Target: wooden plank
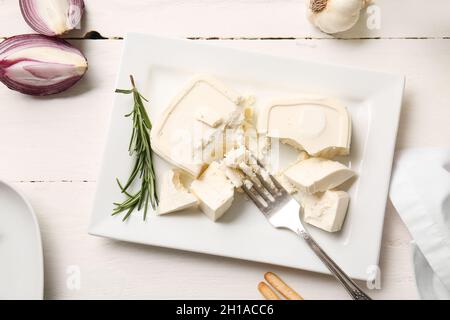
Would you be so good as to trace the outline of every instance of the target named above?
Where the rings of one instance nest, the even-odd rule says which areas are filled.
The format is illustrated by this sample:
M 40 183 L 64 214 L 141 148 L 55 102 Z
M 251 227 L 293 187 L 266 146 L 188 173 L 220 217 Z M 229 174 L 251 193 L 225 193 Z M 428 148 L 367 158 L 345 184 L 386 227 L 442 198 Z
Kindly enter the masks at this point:
M 93 41 L 74 41 L 75 45 L 83 50 L 89 61 L 91 67 L 84 79 L 70 90 L 63 94 L 47 98 L 39 98 L 27 96 L 8 90 L 2 84 L 0 90 L 0 145 L 4 148 L 0 162 L 0 177 L 16 181 L 26 180 L 28 181 L 95 180 L 99 169 L 104 144 L 114 95 L 115 81 L 121 54 L 122 43 L 118 41 L 97 42 Z
M 90 69 L 85 79 L 73 89 L 64 94 L 49 98 L 34 98 L 18 94 L 0 86 L 0 144 L 2 148 L 2 155 L 0 159 L 0 178 L 11 181 L 95 181 L 100 167 L 115 87 L 115 79 L 120 61 L 122 41 L 92 41 L 75 41 L 74 44 L 82 48 L 90 61 Z M 450 65 L 448 61 L 450 54 L 450 41 L 442 40 L 376 40 L 366 41 L 360 40 L 342 41 L 303 40 L 297 41 L 216 41 L 220 45 L 240 48 L 284 56 L 295 57 L 315 61 L 356 66 L 406 75 L 407 81 L 405 97 L 398 139 L 398 148 L 436 146 L 448 146 L 450 109 L 447 104 L 450 99 L 450 91 L 447 87 L 450 82 Z
M 91 182 L 84 182 L 58 183 L 15 183 L 16 187 L 28 197 L 38 216 L 42 233 L 45 258 L 45 298 L 50 299 L 115 299 L 119 298 L 134 299 L 261 299 L 256 287 L 266 271 L 273 271 L 278 274 L 307 299 L 349 299 L 346 293 L 331 277 L 302 271 L 230 259 L 126 243 L 94 237 L 87 234 L 87 225 L 96 184 Z M 388 208 L 381 257 L 381 289 L 368 291 L 374 299 L 412 299 L 417 298 L 410 261 L 409 235 L 391 205 Z M 74 278 L 80 271 L 80 288 L 76 288 Z
M 67 36 L 72 37 L 80 37 L 89 31 L 95 30 L 107 37 L 122 37 L 129 31 L 151 33 L 181 37 L 260 38 L 330 38 L 310 25 L 305 16 L 306 9 L 302 0 L 217 0 L 213 1 L 191 0 L 164 1 L 158 0 L 135 0 L 129 1 L 111 0 L 86 1 L 87 12 L 81 29 Z M 419 0 L 373 0 L 376 9 L 364 10 L 361 20 L 354 29 L 338 36 L 345 38 L 394 38 L 417 37 L 440 38 L 450 36 L 450 20 L 448 16 L 450 5 L 449 0 Z M 0 2 L 0 36 L 5 37 L 17 34 L 33 32 L 22 19 L 17 1 L 5 0 Z M 373 20 L 375 16 L 379 17 L 379 28 L 374 28 Z

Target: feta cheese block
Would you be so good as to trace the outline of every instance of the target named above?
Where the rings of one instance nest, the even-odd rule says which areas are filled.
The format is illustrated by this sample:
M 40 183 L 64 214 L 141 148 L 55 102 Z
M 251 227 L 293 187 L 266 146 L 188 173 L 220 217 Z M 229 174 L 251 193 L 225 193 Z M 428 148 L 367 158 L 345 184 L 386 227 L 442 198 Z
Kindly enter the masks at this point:
M 351 136 L 351 118 L 346 108 L 334 100 L 314 98 L 310 97 L 275 102 L 269 105 L 261 115 L 259 128 L 261 132 L 272 138 L 280 139 L 281 142 L 288 144 L 300 150 L 304 150 L 312 156 L 331 158 L 338 155 L 348 155 L 350 150 Z
M 191 184 L 191 191 L 197 196 L 200 201 L 200 208 L 208 217 L 214 221 L 218 220 L 231 206 L 234 199 L 234 190 L 235 186 L 233 184 L 227 177 L 221 168 L 219 163 L 213 161 L 201 176 Z
M 284 174 L 286 170 L 294 166 L 300 162 L 305 160 L 309 158 L 309 155 L 304 151 L 300 151 L 296 162 L 292 164 L 286 169 L 278 172 L 275 177 L 280 185 L 291 195 L 297 193 L 298 190 L 295 187 L 291 182 Z
M 323 193 L 320 193 L 313 195 L 305 193 L 300 193 L 300 197 L 303 208 L 303 218 L 305 222 L 309 224 L 329 232 L 336 232 L 341 230 L 347 212 L 349 201 L 349 195 L 343 191 L 338 191 L 330 190 Z
M 157 212 L 158 215 L 162 215 L 178 211 L 184 210 L 197 205 L 198 203 L 198 199 L 184 187 L 180 179 L 181 171 L 172 169 L 166 174 L 162 183 L 162 187 L 160 193 L 160 200 Z
M 291 195 L 296 193 L 297 191 L 298 190 L 294 188 L 296 187 L 288 180 L 284 174 L 285 173 L 280 173 L 275 176 L 275 177 L 280 185 L 285 189 L 287 193 Z
M 195 178 L 199 176 L 206 164 L 221 156 L 221 153 L 216 151 L 215 145 L 221 143 L 225 130 L 229 126 L 234 126 L 236 121 L 242 116 L 243 109 L 239 104 L 241 100 L 240 96 L 227 88 L 218 81 L 208 76 L 197 76 L 175 97 L 170 105 L 156 121 L 151 132 L 152 149 L 160 156 L 169 162 L 189 173 Z
M 289 181 L 300 191 L 311 194 L 318 192 L 323 192 L 335 188 L 354 176 L 355 176 L 355 173 L 344 165 L 338 162 L 321 158 L 310 158 L 299 162 L 286 170 L 284 174 Z

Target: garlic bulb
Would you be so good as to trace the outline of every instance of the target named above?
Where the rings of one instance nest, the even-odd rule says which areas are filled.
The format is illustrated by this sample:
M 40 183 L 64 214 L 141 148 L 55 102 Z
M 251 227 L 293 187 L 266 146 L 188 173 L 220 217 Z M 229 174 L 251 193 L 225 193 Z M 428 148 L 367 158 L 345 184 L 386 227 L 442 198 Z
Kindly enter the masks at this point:
M 359 19 L 361 10 L 369 0 L 306 0 L 308 19 L 323 32 L 331 34 L 345 31 L 353 27 Z
M 71 87 L 83 77 L 88 67 L 87 60 L 81 52 L 67 42 L 61 39 L 34 34 L 15 36 L 7 39 L 0 43 L 0 81 L 4 83 L 7 87 L 25 94 L 40 96 L 55 94 L 66 90 Z
M 84 0 L 19 0 L 20 7 L 25 20 L 32 29 L 41 34 L 49 36 L 57 36 L 74 29 L 79 25 L 84 11 Z

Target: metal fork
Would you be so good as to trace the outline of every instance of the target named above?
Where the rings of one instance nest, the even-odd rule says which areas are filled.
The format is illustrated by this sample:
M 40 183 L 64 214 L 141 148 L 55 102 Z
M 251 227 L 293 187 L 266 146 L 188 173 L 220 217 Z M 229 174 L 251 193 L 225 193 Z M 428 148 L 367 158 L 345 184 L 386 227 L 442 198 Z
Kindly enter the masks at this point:
M 305 240 L 309 246 L 347 291 L 354 300 L 371 300 L 347 274 L 333 261 L 306 230 L 300 218 L 301 206 L 295 199 L 291 197 L 281 184 L 263 167 L 259 161 L 255 158 L 250 172 L 248 165 L 244 164 L 240 168 L 245 177 L 243 188 L 245 192 L 267 219 L 272 226 L 276 228 L 282 228 L 290 230 Z

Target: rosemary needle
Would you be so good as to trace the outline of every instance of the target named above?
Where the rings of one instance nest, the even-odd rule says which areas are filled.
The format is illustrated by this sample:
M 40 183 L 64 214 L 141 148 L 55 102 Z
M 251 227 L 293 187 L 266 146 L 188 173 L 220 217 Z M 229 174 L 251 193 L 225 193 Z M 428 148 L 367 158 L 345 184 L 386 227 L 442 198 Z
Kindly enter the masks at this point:
M 133 127 L 129 147 L 130 156 L 134 157 L 134 161 L 133 168 L 126 183 L 122 184 L 119 179 L 115 179 L 121 191 L 127 198 L 121 203 L 114 203 L 115 207 L 112 215 L 117 215 L 126 211 L 123 221 L 126 221 L 131 215 L 135 209 L 141 210 L 144 207 L 144 220 L 146 220 L 149 203 L 155 211 L 158 204 L 158 199 L 156 191 L 156 178 L 153 163 L 152 151 L 149 131 L 153 128 L 151 122 L 144 105 L 144 101 L 148 102 L 148 100 L 140 94 L 136 87 L 133 76 L 130 75 L 132 89 L 117 89 L 115 93 L 128 94 L 132 94 L 134 99 L 133 110 L 124 116 L 132 119 Z M 135 194 L 131 194 L 129 190 L 132 185 L 139 180 L 141 189 Z

